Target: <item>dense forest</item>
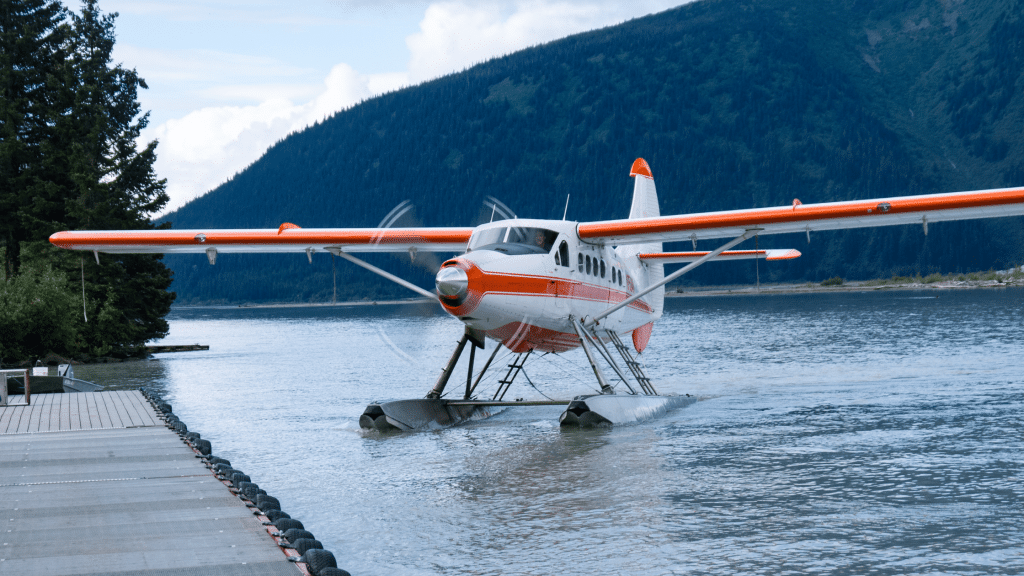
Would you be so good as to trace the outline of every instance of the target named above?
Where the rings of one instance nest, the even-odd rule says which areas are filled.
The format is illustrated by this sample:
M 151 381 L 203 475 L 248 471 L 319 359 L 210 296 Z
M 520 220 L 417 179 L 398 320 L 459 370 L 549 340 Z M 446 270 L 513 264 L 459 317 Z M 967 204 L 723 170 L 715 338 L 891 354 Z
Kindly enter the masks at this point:
M 169 326 L 165 319 L 175 295 L 167 291 L 172 272 L 154 255 L 105 255 L 96 262 L 90 256 L 55 248 L 47 240 L 54 232 L 72 229 L 153 229 L 150 217 L 166 204 L 165 182 L 154 174 L 156 141 L 137 148 L 139 136 L 149 119 L 140 109 L 136 91 L 147 86 L 135 71 L 112 62 L 115 14 L 102 14 L 95 0 L 84 1 L 79 12 L 71 12 L 54 0 L 0 0 L 0 359 L 1 365 L 27 363 L 54 353 L 65 359 L 139 354 L 148 340 L 166 335 Z
M 632 186 L 627 174 L 634 157 L 645 157 L 657 181 L 663 214 L 807 203 L 1024 185 L 1024 34 L 1024 0 L 989 0 L 976 3 L 890 0 L 819 2 L 784 0 L 704 0 L 675 9 L 525 50 L 437 80 L 370 99 L 280 141 L 260 159 L 222 185 L 164 218 L 176 228 L 276 227 L 285 220 L 306 227 L 376 226 L 395 204 L 411 199 L 416 216 L 398 224 L 465 225 L 488 219 L 485 198 L 498 197 L 521 217 L 560 218 L 569 193 L 569 220 L 619 219 L 627 214 Z M 759 266 L 761 281 L 819 281 L 836 275 L 850 279 L 999 268 L 1024 262 L 1024 218 L 936 224 L 926 237 L 918 226 L 814 234 L 760 238 L 760 247 L 796 247 L 805 255 L 798 260 Z M 339 299 L 380 298 L 413 294 L 328 255 L 316 255 L 311 266 L 304 255 L 222 255 L 213 267 L 201 256 L 168 256 L 180 302 L 320 301 L 333 297 L 332 271 L 336 265 Z M 754 282 L 754 263 L 706 265 L 686 281 L 717 284 Z M 429 287 L 437 260 L 379 257 L 371 261 Z

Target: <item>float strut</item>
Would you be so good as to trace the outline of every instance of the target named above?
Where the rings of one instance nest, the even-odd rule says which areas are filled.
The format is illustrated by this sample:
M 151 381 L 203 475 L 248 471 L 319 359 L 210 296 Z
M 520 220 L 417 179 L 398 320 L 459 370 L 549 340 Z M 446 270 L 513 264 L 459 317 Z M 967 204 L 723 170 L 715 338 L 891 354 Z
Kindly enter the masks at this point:
M 439 399 L 453 372 L 459 358 L 465 346 L 470 339 L 470 335 L 467 331 L 462 337 L 457 347 L 441 374 L 438 380 L 426 397 L 428 399 Z
M 601 389 L 601 394 L 614 394 L 614 390 L 608 383 L 596 362 L 590 347 L 585 329 L 578 320 L 570 316 L 570 320 L 580 340 L 583 349 L 597 379 Z
M 472 346 L 470 349 L 469 366 L 468 364 L 466 386 L 464 399 L 468 400 L 470 396 L 472 389 L 472 380 L 474 363 L 475 355 L 475 351 L 476 347 Z
M 464 399 L 469 400 L 479 384 L 481 380 L 493 361 L 495 357 L 501 348 L 501 344 L 499 342 L 490 356 L 473 384 L 467 391 Z

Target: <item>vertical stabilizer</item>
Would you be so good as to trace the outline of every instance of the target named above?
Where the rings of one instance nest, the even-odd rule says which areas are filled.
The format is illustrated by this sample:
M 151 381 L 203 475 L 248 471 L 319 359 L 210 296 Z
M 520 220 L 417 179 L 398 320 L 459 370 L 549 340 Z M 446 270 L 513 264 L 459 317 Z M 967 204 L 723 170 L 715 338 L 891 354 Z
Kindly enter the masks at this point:
M 649 166 L 643 158 L 637 158 L 631 168 L 630 176 L 634 178 L 634 191 L 629 215 L 629 219 L 647 218 L 660 216 L 660 210 L 653 176 Z M 660 263 L 640 263 L 641 268 L 646 270 L 646 278 L 641 278 L 640 282 L 644 287 L 660 281 L 664 278 L 664 265 Z M 640 253 L 655 252 L 663 252 L 662 243 L 655 242 L 646 244 L 620 246 L 617 251 L 624 256 L 632 256 Z M 661 287 L 644 298 L 650 304 L 654 307 L 656 318 L 662 314 L 665 289 Z

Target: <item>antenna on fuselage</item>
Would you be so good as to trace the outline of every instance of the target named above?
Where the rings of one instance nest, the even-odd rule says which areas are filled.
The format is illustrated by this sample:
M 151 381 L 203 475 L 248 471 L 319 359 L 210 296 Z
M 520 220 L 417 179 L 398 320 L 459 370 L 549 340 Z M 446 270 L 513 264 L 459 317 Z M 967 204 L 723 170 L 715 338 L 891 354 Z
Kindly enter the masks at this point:
M 492 204 L 492 213 L 490 218 L 490 222 L 493 222 L 493 220 L 497 206 L 496 204 Z
M 566 221 L 567 211 L 571 194 L 567 194 L 567 198 L 565 206 L 565 209 L 563 213 L 563 221 Z

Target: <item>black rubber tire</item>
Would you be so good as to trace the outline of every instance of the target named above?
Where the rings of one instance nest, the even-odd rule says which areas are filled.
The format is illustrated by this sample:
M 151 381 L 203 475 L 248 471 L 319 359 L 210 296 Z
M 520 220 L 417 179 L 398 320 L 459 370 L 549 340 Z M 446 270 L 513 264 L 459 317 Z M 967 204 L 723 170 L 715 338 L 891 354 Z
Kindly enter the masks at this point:
M 321 576 L 322 571 L 327 568 L 337 568 L 337 563 L 334 555 L 330 551 L 319 549 L 310 549 L 303 555 L 304 561 L 307 565 L 310 572 L 315 576 Z
M 242 495 L 250 502 L 254 503 L 258 497 L 259 493 L 259 486 L 251 482 L 250 486 L 241 490 Z
M 184 435 L 188 432 L 187 427 L 184 423 L 179 420 L 175 423 L 173 427 L 176 432 L 180 435 Z
M 158 408 L 166 414 L 170 414 L 172 412 L 172 408 L 170 404 L 165 402 L 162 402 L 157 405 Z
M 180 422 L 180 419 L 176 416 L 172 414 L 165 416 L 166 423 L 173 428 L 173 424 L 177 422 Z
M 281 518 L 273 522 L 275 527 L 281 532 L 286 532 L 291 529 L 299 529 L 303 531 L 304 527 L 300 520 L 289 518 Z
M 219 464 L 214 466 L 215 473 L 223 475 L 229 479 L 232 474 L 237 471 L 231 467 L 230 464 Z
M 220 464 L 224 464 L 230 467 L 230 461 L 226 459 L 218 457 L 211 457 L 209 460 L 210 464 L 215 467 Z
M 235 472 L 231 478 L 232 483 L 235 488 L 238 489 L 241 482 L 251 482 L 250 477 L 241 472 Z
M 283 537 L 290 543 L 294 543 L 300 539 L 315 539 L 315 536 L 310 532 L 303 529 L 295 528 L 290 528 L 283 533 Z
M 253 502 L 258 493 L 259 488 L 257 484 L 250 482 L 241 482 L 238 487 L 239 495 L 252 502 Z
M 282 510 L 279 501 L 273 497 L 264 495 L 260 495 L 257 500 L 256 505 L 262 511 L 266 512 L 272 510 Z
M 201 439 L 195 442 L 194 447 L 198 450 L 200 454 L 209 456 L 212 452 L 212 445 L 210 441 Z
M 290 518 L 290 515 L 280 510 L 269 510 L 263 514 L 272 522 L 282 518 Z
M 316 576 L 352 576 L 348 571 L 338 568 L 327 567 L 320 571 Z
M 201 439 L 201 435 L 198 433 L 193 431 L 189 431 L 185 436 L 188 441 L 194 443 Z
M 291 543 L 299 555 L 303 555 L 307 551 L 311 549 L 323 549 L 322 543 L 315 539 L 307 538 L 300 538 Z

